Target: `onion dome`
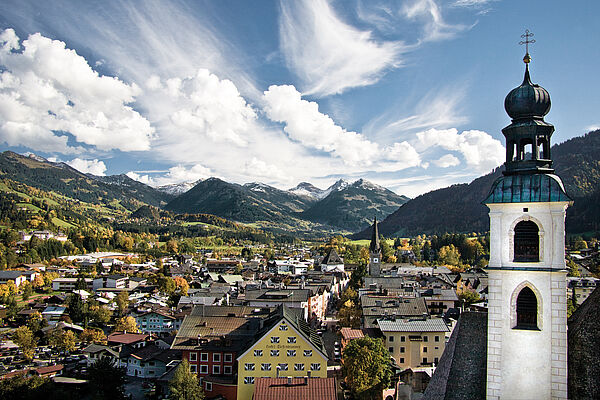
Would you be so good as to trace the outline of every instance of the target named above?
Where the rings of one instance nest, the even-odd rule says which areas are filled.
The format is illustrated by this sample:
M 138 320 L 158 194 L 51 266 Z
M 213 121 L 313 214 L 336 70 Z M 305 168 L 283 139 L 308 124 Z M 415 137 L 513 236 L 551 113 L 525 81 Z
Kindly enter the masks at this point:
M 531 59 L 527 53 L 524 59 L 526 66 L 524 79 L 522 84 L 509 92 L 505 99 L 505 109 L 509 116 L 514 120 L 525 118 L 542 118 L 550 111 L 551 103 L 549 94 L 547 90 L 540 86 L 531 82 L 528 66 L 528 64 Z

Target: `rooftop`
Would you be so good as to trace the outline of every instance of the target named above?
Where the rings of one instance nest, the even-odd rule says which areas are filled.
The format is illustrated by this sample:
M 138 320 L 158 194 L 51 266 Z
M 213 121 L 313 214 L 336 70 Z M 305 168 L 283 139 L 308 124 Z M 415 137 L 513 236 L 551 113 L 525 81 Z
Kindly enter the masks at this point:
M 256 381 L 253 400 L 304 400 L 308 399 L 331 400 L 336 400 L 336 391 L 335 378 L 258 378 Z
M 442 318 L 432 318 L 432 319 L 404 321 L 405 320 L 396 320 L 392 321 L 383 319 L 379 319 L 378 322 L 379 328 L 384 332 L 445 332 L 450 330 Z

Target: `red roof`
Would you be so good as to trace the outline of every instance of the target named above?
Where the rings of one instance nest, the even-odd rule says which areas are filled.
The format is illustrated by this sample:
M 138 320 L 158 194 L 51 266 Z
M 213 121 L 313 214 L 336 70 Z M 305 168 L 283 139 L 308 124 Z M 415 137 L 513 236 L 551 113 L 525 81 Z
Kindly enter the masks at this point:
M 59 365 L 54 365 L 43 367 L 38 368 L 34 371 L 40 376 L 45 376 L 58 373 L 60 371 L 65 367 L 61 364 L 57 364 Z
M 364 336 L 363 332 L 359 329 L 353 329 L 345 327 L 341 329 L 341 333 L 342 337 L 346 340 L 349 340 L 356 339 L 364 337 Z
M 336 391 L 335 378 L 302 378 L 257 378 L 254 393 L 253 400 L 305 400 L 309 399 L 330 400 L 336 400 Z
M 150 336 L 148 334 L 130 333 L 113 333 L 108 336 L 108 344 L 112 343 L 127 344 L 135 343 L 146 339 Z

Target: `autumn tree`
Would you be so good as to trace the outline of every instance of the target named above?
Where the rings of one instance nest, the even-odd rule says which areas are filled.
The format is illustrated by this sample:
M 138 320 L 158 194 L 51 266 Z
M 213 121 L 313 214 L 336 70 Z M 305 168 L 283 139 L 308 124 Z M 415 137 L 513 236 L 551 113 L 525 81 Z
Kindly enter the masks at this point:
M 48 325 L 47 321 L 45 320 L 39 311 L 36 311 L 31 314 L 30 315 L 27 321 L 27 325 L 34 334 L 36 332 Z
M 137 333 L 140 332 L 135 319 L 131 316 L 127 316 L 119 319 L 116 324 L 114 330 L 116 331 L 133 333 Z
M 49 337 L 49 344 L 54 347 L 62 351 L 69 352 L 76 350 L 76 336 L 73 331 L 69 330 L 61 329 L 54 329 L 51 333 Z
M 356 399 L 361 400 L 382 399 L 382 391 L 390 385 L 392 374 L 390 363 L 390 356 L 381 339 L 368 337 L 368 336 L 350 341 L 345 347 L 343 353 L 344 364 L 343 369 L 346 381 L 351 391 Z
M 35 338 L 32 331 L 26 326 L 21 326 L 17 328 L 13 334 L 12 340 L 18 345 L 26 359 L 31 361 L 34 357 L 37 344 L 37 338 Z
M 171 400 L 204 400 L 204 394 L 196 375 L 190 371 L 190 367 L 188 362 L 185 358 L 175 371 L 173 377 L 169 382 L 170 393 L 169 398 Z
M 118 315 L 122 317 L 125 313 L 129 305 L 129 296 L 127 291 L 122 291 L 115 297 L 115 302 L 117 306 Z
M 112 315 L 112 311 L 104 305 L 99 305 L 97 304 L 89 306 L 88 311 L 88 317 L 92 320 L 97 324 L 103 326 L 109 322 Z
M 460 254 L 457 248 L 453 244 L 447 245 L 449 246 L 444 246 L 439 250 L 438 254 L 438 258 L 439 262 L 443 264 L 456 266 L 460 265 Z
M 172 278 L 178 291 L 180 295 L 185 296 L 186 296 L 189 289 L 189 285 L 186 279 L 185 279 L 181 277 L 175 277 L 173 278 Z
M 94 328 L 87 328 L 81 333 L 80 337 L 81 341 L 87 343 L 106 344 L 107 340 L 106 336 L 102 330 Z

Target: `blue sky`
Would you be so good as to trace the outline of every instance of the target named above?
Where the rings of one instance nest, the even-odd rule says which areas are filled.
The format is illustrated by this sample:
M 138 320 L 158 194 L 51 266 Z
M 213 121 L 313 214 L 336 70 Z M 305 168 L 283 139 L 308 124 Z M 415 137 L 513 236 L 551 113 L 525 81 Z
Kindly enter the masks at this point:
M 215 176 L 237 183 L 260 181 L 287 190 L 303 180 L 324 188 L 340 178 L 353 179 L 364 178 L 411 197 L 447 185 L 470 181 L 504 162 L 502 128 L 510 122 L 503 108 L 504 96 L 522 81 L 524 47 L 517 45 L 525 28 L 533 31 L 531 78 L 549 91 L 554 105 L 546 119 L 557 127 L 552 143 L 559 143 L 600 126 L 597 66 L 599 55 L 598 1 L 411 0 L 407 1 L 352 0 L 238 1 L 4 1 L 0 4 L 0 150 L 32 152 L 98 175 L 123 173 L 154 186 Z

